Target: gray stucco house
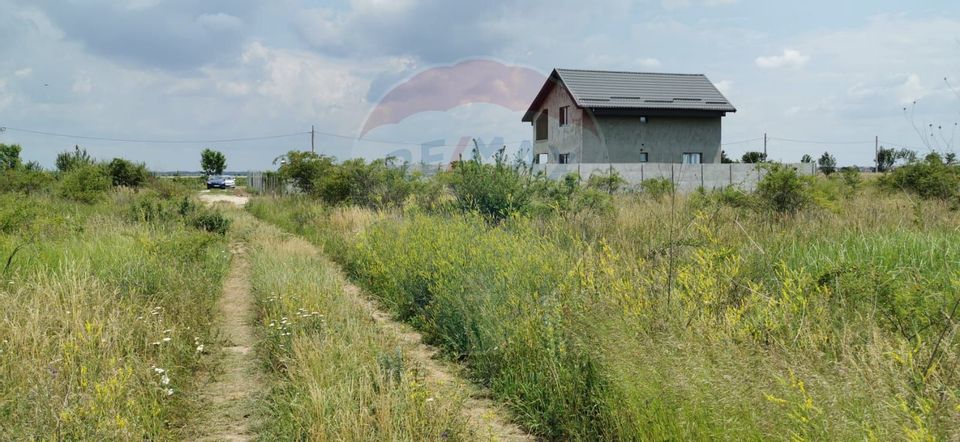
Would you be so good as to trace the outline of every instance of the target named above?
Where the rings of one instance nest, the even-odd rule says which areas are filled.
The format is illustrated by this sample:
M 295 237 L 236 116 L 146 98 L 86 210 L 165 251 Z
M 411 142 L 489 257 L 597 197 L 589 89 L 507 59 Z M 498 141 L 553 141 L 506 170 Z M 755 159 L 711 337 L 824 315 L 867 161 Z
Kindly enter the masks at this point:
M 523 117 L 522 121 L 532 123 L 534 139 L 534 163 L 719 163 L 721 156 L 721 117 L 736 110 L 705 75 L 554 69 Z

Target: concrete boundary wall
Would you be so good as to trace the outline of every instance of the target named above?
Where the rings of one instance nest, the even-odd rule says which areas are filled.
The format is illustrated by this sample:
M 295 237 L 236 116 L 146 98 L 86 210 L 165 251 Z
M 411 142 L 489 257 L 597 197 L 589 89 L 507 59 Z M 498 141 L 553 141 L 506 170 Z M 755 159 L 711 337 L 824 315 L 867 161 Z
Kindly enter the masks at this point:
M 693 191 L 700 187 L 710 190 L 734 186 L 746 190 L 754 190 L 758 181 L 766 172 L 765 166 L 758 164 L 731 163 L 727 164 L 714 163 L 704 164 L 642 163 L 583 163 L 581 164 L 542 164 L 533 166 L 533 173 L 544 172 L 550 179 L 560 179 L 570 173 L 578 173 L 585 180 L 595 174 L 606 174 L 611 170 L 615 170 L 631 185 L 636 185 L 645 180 L 661 178 L 674 182 L 680 191 Z M 816 173 L 816 166 L 812 163 L 794 163 L 785 165 L 796 168 L 801 175 L 811 175 Z

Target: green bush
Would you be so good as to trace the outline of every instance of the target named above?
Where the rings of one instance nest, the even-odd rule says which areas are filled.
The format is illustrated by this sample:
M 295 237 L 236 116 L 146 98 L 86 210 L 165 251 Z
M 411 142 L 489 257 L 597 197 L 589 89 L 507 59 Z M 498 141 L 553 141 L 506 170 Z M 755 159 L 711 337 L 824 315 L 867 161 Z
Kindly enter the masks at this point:
M 75 147 L 73 152 L 65 151 L 57 155 L 56 160 L 56 166 L 59 171 L 65 173 L 77 168 L 95 165 L 95 160 L 87 153 L 86 149 L 82 149 L 77 145 Z
M 22 150 L 21 146 L 16 144 L 9 145 L 0 143 L 0 170 L 11 170 L 20 168 L 21 162 L 20 154 Z
M 149 174 L 144 163 L 136 163 L 120 158 L 115 158 L 107 165 L 107 169 L 111 177 L 112 185 L 135 188 L 140 187 L 147 181 Z
M 956 200 L 960 192 L 960 168 L 954 165 L 947 165 L 937 153 L 931 153 L 923 161 L 915 162 L 899 167 L 882 177 L 880 181 L 881 186 L 887 189 L 900 190 L 915 194 L 925 199 Z
M 111 180 L 104 167 L 87 164 L 80 166 L 71 166 L 68 172 L 64 173 L 61 177 L 59 185 L 59 195 L 64 198 L 80 202 L 88 203 L 93 203 L 102 199 L 111 186 Z
M 225 235 L 228 231 L 231 224 L 231 220 L 219 212 L 215 212 L 203 211 L 191 217 L 190 224 L 197 229 L 221 235 Z
M 812 197 L 810 189 L 812 177 L 805 177 L 800 175 L 795 168 L 778 164 L 774 164 L 769 167 L 767 172 L 758 183 L 756 193 L 761 204 L 767 208 L 776 212 L 792 214 L 797 212 L 812 202 Z
M 511 216 L 529 211 L 533 192 L 530 177 L 522 172 L 520 168 L 508 165 L 502 155 L 498 155 L 494 164 L 485 164 L 475 155 L 474 159 L 456 162 L 449 178 L 458 208 L 465 212 L 477 212 L 493 222 L 498 222 Z
M 674 192 L 675 188 L 673 182 L 665 178 L 656 178 L 644 180 L 640 183 L 640 188 L 643 193 L 653 198 L 654 200 L 659 201 L 665 196 Z
M 592 174 L 588 180 L 587 187 L 594 189 L 596 189 L 611 195 L 622 189 L 628 183 L 616 170 L 611 168 L 607 173 L 598 173 Z
M 40 170 L 30 169 L 23 167 L 0 171 L 0 192 L 16 192 L 30 194 L 39 192 L 48 189 L 54 180 L 50 174 Z
M 845 167 L 841 169 L 841 176 L 844 187 L 844 194 L 848 199 L 858 195 L 862 187 L 863 180 L 859 169 L 852 167 Z

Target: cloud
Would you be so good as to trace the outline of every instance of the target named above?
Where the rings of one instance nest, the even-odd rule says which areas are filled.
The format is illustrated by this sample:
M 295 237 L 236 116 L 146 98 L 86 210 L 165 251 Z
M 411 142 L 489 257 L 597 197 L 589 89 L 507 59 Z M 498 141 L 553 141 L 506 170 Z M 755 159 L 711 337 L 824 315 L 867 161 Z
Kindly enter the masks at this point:
M 793 49 L 784 49 L 781 55 L 762 56 L 755 59 L 755 64 L 759 67 L 767 69 L 774 69 L 785 68 L 794 69 L 802 67 L 809 61 L 810 57 L 802 54 L 798 51 Z
M 714 83 L 714 84 L 721 93 L 728 98 L 733 86 L 733 82 L 730 80 L 722 80 Z
M 244 43 L 242 15 L 253 15 L 257 10 L 252 0 L 214 0 L 199 2 L 184 0 L 171 0 L 166 2 L 138 0 L 117 3 L 100 0 L 85 2 L 65 2 L 50 0 L 30 2 L 30 8 L 47 18 L 70 40 L 81 43 L 91 52 L 110 59 L 145 66 L 169 69 L 190 69 L 235 55 Z
M 685 9 L 695 5 L 701 5 L 710 7 L 736 4 L 739 0 L 661 0 L 661 6 L 665 9 L 670 10 Z
M 220 12 L 213 14 L 202 14 L 197 17 L 196 21 L 203 26 L 213 31 L 222 32 L 237 30 L 242 27 L 244 23 L 242 19 L 233 15 Z
M 582 11 L 579 7 L 582 3 L 574 0 L 494 0 L 487 2 L 453 2 L 446 0 L 410 0 L 396 1 L 374 0 L 352 0 L 345 8 L 339 9 L 328 7 L 306 7 L 297 12 L 293 22 L 301 40 L 315 50 L 328 55 L 343 57 L 374 56 L 411 56 L 426 63 L 446 63 L 466 58 L 497 56 L 516 47 L 525 47 L 534 41 L 539 51 L 541 42 L 556 45 L 559 41 L 574 41 L 580 27 L 586 27 L 595 11 Z M 607 2 L 602 12 L 612 14 L 625 8 L 623 0 Z M 534 28 L 537 32 L 526 32 Z
M 636 61 L 636 64 L 642 68 L 647 69 L 655 69 L 661 67 L 662 63 L 658 59 L 654 58 L 641 58 Z

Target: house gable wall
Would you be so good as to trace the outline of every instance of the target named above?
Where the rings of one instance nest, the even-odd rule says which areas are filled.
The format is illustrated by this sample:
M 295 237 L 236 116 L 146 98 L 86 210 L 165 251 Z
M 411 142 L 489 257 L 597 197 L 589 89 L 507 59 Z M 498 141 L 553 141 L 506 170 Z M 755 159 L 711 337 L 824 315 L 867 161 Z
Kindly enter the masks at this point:
M 583 137 L 583 127 L 581 123 L 584 117 L 585 112 L 577 106 L 563 84 L 558 82 L 547 95 L 540 107 L 540 111 L 548 109 L 548 135 L 547 140 L 536 141 L 536 116 L 532 125 L 533 145 L 533 155 L 548 154 L 548 163 L 557 163 L 559 154 L 569 154 L 570 162 L 580 162 L 578 157 Z M 559 109 L 564 106 L 569 106 L 569 124 L 562 127 L 559 124 Z

